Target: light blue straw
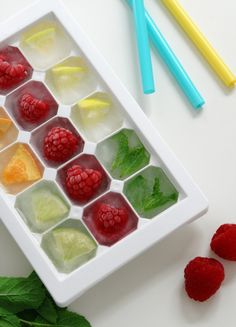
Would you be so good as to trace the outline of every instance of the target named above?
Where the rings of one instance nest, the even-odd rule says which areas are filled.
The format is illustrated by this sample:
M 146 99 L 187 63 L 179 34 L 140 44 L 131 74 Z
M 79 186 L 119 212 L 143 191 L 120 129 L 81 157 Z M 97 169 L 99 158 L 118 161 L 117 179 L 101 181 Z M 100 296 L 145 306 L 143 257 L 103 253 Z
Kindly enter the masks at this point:
M 145 11 L 144 4 L 143 0 L 131 0 L 133 8 L 136 36 L 138 50 L 139 58 L 139 62 L 142 80 L 143 91 L 145 94 L 149 94 L 155 92 L 154 80 L 153 75 L 150 46 L 149 42 L 148 35 L 147 25 L 145 17 Z
M 200 109 L 204 105 L 205 101 L 200 94 L 196 88 L 185 70 L 163 36 L 153 20 L 146 10 L 145 12 L 146 20 L 149 36 L 159 54 L 168 67 L 170 71 L 175 78 L 179 85 L 191 104 L 195 109 Z M 133 0 L 126 0 L 130 7 L 133 8 Z

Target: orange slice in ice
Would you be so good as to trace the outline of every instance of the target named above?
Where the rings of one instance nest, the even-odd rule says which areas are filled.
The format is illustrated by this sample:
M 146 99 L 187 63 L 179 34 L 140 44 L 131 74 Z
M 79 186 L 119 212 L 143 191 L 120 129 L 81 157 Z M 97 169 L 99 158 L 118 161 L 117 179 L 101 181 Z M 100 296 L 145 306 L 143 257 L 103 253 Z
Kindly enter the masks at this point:
M 30 152 L 25 145 L 21 144 L 19 144 L 15 153 L 3 171 L 2 180 L 5 185 L 15 184 L 33 181 L 37 180 L 41 178 L 41 173 L 36 161 L 35 160 Z
M 0 121 L 0 137 L 1 137 L 8 131 L 11 126 L 12 123 L 10 119 L 6 118 L 2 118 L 1 116 Z

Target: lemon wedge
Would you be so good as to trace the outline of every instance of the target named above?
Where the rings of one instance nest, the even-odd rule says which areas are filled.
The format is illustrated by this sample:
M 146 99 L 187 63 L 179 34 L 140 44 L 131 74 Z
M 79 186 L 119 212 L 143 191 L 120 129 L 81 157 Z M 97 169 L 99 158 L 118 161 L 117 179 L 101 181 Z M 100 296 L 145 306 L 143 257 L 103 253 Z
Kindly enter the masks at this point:
M 89 97 L 91 98 L 84 99 L 79 102 L 78 105 L 83 124 L 88 126 L 89 125 L 95 125 L 102 121 L 109 112 L 111 108 L 112 104 L 112 103 L 109 98 Z
M 55 27 L 50 27 L 48 28 L 37 32 L 30 36 L 25 39 L 25 43 L 33 49 L 38 51 L 44 53 L 48 52 L 53 46 L 55 39 L 56 34 L 56 30 Z

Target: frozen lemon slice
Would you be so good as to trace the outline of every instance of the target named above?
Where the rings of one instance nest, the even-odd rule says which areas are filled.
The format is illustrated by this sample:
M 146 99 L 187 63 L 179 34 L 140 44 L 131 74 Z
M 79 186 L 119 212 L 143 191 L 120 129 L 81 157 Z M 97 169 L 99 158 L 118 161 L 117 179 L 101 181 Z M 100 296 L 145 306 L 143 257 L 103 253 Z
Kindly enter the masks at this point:
M 40 223 L 48 223 L 51 221 L 56 221 L 64 217 L 68 212 L 68 208 L 66 204 L 58 195 L 54 194 L 49 191 L 42 189 L 43 190 L 38 190 L 33 193 L 32 196 L 32 204 L 33 212 L 35 216 L 35 220 Z
M 7 118 L 0 118 L 0 137 L 2 136 L 8 131 L 12 124 L 11 120 Z
M 56 67 L 52 69 L 52 70 L 54 74 L 63 75 L 72 75 L 76 73 L 86 72 L 84 71 L 88 70 L 84 67 L 76 66 L 77 67 L 69 66 L 58 66 L 60 67 Z
M 20 145 L 19 144 L 15 153 L 3 171 L 2 178 L 3 183 L 7 185 L 14 184 L 15 184 L 37 180 L 41 178 L 41 173 L 39 168 L 34 158 L 25 145 L 21 144 Z
M 45 53 L 51 49 L 49 48 L 52 48 L 54 44 L 56 35 L 56 31 L 55 27 L 50 27 L 43 30 L 37 32 L 30 36 L 25 39 L 25 43 L 33 49 L 41 52 Z
M 68 261 L 73 259 L 79 256 L 83 256 L 90 253 L 90 252 L 95 250 L 96 248 L 96 244 L 92 238 L 79 230 L 79 229 L 60 227 L 62 228 L 55 229 L 53 232 L 53 238 L 54 238 L 57 250 L 60 256 L 64 261 Z
M 73 88 L 82 78 L 87 69 L 85 66 L 59 66 L 52 69 L 53 76 L 54 78 L 54 82 L 57 87 L 61 89 L 66 88 Z
M 83 124 L 86 125 L 94 125 L 98 123 L 103 120 L 105 116 L 109 113 L 112 103 L 109 98 L 105 99 L 96 97 L 91 97 L 86 99 L 82 100 L 78 103 L 78 107 L 79 107 L 82 120 Z

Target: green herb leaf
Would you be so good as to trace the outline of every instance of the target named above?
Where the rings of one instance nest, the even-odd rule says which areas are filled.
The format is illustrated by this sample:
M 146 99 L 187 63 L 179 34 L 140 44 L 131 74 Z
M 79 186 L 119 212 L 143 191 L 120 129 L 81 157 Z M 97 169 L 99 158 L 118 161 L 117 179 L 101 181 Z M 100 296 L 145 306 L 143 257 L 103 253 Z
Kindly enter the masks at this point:
M 124 161 L 124 159 L 129 152 L 128 136 L 123 132 L 121 132 L 117 134 L 111 138 L 118 143 L 118 150 L 115 158 L 112 164 L 111 170 L 113 171 L 120 168 L 120 166 Z
M 37 311 L 41 317 L 47 320 L 48 322 L 56 324 L 58 316 L 55 305 L 53 302 L 53 301 L 49 295 L 47 295 L 47 296 L 42 304 L 37 310 Z
M 35 309 L 31 309 L 29 310 L 25 310 L 21 312 L 18 312 L 17 315 L 19 318 L 25 320 L 30 321 L 34 321 L 38 315 L 37 311 L 33 310 Z
M 126 186 L 124 191 L 127 197 L 135 208 L 135 209 L 139 211 L 142 210 L 143 206 L 143 202 L 146 195 L 149 192 L 147 182 L 145 178 L 141 175 L 138 175 L 138 176 L 131 180 Z
M 91 324 L 87 321 L 85 317 L 82 316 L 72 312 L 65 310 L 59 310 L 58 315 L 57 327 L 91 327 Z
M 45 297 L 45 290 L 42 283 L 35 273 L 32 273 L 28 278 L 0 277 L 0 306 L 13 313 L 16 313 L 28 309 L 37 309 L 42 303 Z
M 28 278 L 14 278 L 0 277 L 0 327 L 80 327 L 91 327 L 90 323 L 82 316 L 64 309 L 57 307 L 50 295 L 47 292 L 44 286 L 34 271 Z
M 10 312 L 0 307 L 0 326 L 3 327 L 19 327 L 21 326 L 20 321 L 17 316 L 16 316 Z
M 160 208 L 164 206 L 168 203 L 174 203 L 177 201 L 178 195 L 176 192 L 167 196 L 163 194 L 160 190 L 160 182 L 159 178 L 155 178 L 154 186 L 153 187 L 153 191 L 151 195 L 147 196 L 146 197 L 144 200 L 144 207 L 143 205 L 144 212 L 147 212 L 155 209 L 159 207 Z
M 90 323 L 82 316 L 72 312 L 68 311 L 67 310 L 58 308 L 58 318 L 56 323 L 54 324 L 49 323 L 44 319 L 40 316 L 34 321 L 33 322 L 21 320 L 21 321 L 25 326 L 40 327 L 53 327 L 51 326 L 58 327 L 91 327 Z
M 130 175 L 146 165 L 149 161 L 149 155 L 143 146 L 139 146 L 130 150 L 126 155 L 123 161 L 120 165 L 120 178 L 123 178 Z

